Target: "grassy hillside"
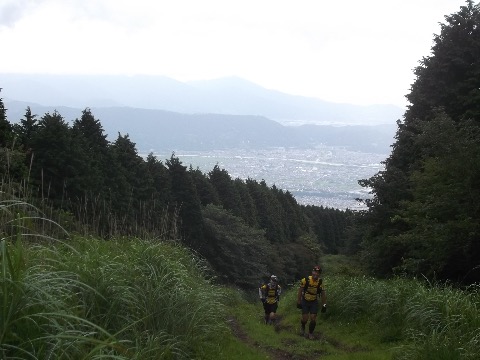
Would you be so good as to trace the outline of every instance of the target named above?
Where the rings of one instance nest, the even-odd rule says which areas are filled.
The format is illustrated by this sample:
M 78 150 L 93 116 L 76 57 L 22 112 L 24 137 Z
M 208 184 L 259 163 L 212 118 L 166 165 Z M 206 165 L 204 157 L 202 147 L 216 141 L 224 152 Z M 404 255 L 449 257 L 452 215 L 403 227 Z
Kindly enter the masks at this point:
M 376 359 L 473 359 L 480 354 L 478 305 L 480 301 L 478 287 L 464 291 L 445 286 L 433 286 L 414 280 L 399 279 L 386 281 L 360 276 L 325 274 L 328 293 L 328 312 L 319 316 L 315 340 L 311 341 L 299 336 L 299 312 L 295 307 L 296 287 L 286 289 L 280 303 L 278 322 L 273 326 L 264 325 L 261 303 L 253 300 L 256 289 L 250 295 L 234 289 L 217 286 L 206 265 L 191 252 L 173 243 L 126 239 L 111 241 L 79 238 L 63 243 L 50 240 L 40 244 L 31 244 L 3 237 L 0 243 L 0 294 L 2 313 L 0 348 L 2 358 L 111 359 Z
M 210 359 L 220 351 L 216 339 L 221 338 L 227 331 L 224 320 L 225 314 L 221 291 L 212 283 L 204 263 L 187 250 L 174 244 L 143 241 L 137 239 L 110 241 L 80 238 L 63 243 L 48 241 L 42 244 L 31 244 L 3 237 L 0 243 L 0 298 L 2 313 L 0 344 L 0 358 L 45 359 L 93 359 L 101 358 L 124 359 Z
M 326 359 L 333 360 L 356 359 L 388 359 L 405 360 L 410 359 L 427 360 L 478 359 L 480 352 L 479 332 L 480 320 L 478 309 L 480 302 L 480 294 L 478 286 L 462 290 L 446 285 L 435 285 L 407 279 L 378 280 L 367 276 L 338 274 L 353 271 L 345 269 L 350 266 L 349 260 L 341 257 L 333 256 L 326 259 L 326 263 L 332 264 L 331 271 L 324 276 L 327 288 L 328 300 L 328 312 L 319 316 L 315 333 L 315 340 L 311 341 L 299 336 L 300 324 L 300 313 L 295 306 L 297 289 L 295 287 L 287 290 L 280 302 L 278 313 L 280 318 L 275 326 L 263 325 L 263 310 L 259 301 L 255 303 L 243 301 L 234 302 L 230 309 L 232 328 L 239 338 L 263 355 L 251 356 L 247 359 L 264 359 L 266 355 L 271 359 Z M 341 265 L 334 265 L 335 261 Z
M 247 293 L 236 289 L 218 285 L 208 264 L 193 252 L 175 242 L 129 238 L 118 238 L 107 241 L 88 237 L 67 236 L 61 241 L 45 235 L 32 235 L 29 231 L 36 217 L 19 218 L 12 206 L 16 202 L 2 201 L 0 205 L 0 359 L 209 359 L 254 360 L 258 359 L 341 360 L 349 359 L 398 360 L 417 359 L 428 360 L 477 359 L 480 352 L 480 314 L 480 291 L 478 285 L 461 290 L 445 284 L 429 284 L 419 280 L 402 278 L 380 280 L 362 275 L 360 266 L 351 259 L 343 256 L 328 256 L 323 259 L 324 276 L 328 297 L 328 312 L 319 316 L 314 341 L 299 336 L 300 314 L 295 305 L 297 286 L 285 287 L 278 310 L 279 319 L 273 327 L 263 323 L 263 310 L 254 289 Z

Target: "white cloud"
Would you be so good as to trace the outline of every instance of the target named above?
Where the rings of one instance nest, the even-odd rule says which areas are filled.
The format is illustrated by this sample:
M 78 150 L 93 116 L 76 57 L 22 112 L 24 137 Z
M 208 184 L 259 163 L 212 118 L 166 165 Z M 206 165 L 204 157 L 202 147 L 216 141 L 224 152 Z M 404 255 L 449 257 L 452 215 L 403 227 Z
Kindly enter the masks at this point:
M 182 80 L 205 79 L 233 75 L 246 78 L 263 86 L 290 93 L 316 97 L 331 101 L 367 104 L 376 103 L 393 103 L 401 105 L 413 79 L 413 69 L 421 58 L 429 54 L 434 33 L 440 32 L 439 22 L 443 22 L 445 15 L 458 11 L 464 0 L 345 0 L 341 2 L 320 0 L 288 1 L 284 0 L 244 1 L 210 0 L 157 0 L 0 0 L 0 40 L 8 56 L 2 56 L 0 72 L 100 73 L 159 74 Z
M 13 26 L 17 21 L 27 14 L 37 5 L 39 5 L 46 0 L 0 0 L 0 28 Z

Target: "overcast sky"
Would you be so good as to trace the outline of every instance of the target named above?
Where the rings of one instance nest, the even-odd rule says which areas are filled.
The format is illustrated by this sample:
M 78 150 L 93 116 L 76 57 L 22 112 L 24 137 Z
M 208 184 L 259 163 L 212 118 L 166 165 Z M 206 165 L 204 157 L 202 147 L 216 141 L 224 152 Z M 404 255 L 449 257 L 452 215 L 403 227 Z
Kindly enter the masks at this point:
M 324 100 L 357 104 L 374 104 L 387 103 L 406 106 L 405 97 L 414 79 L 412 71 L 422 57 L 430 54 L 434 34 L 438 34 L 445 15 L 457 12 L 466 2 L 462 0 L 194 0 L 0 0 L 0 73 L 139 74 L 163 75 L 182 81 L 238 76 L 268 88 L 292 94 L 316 97 Z

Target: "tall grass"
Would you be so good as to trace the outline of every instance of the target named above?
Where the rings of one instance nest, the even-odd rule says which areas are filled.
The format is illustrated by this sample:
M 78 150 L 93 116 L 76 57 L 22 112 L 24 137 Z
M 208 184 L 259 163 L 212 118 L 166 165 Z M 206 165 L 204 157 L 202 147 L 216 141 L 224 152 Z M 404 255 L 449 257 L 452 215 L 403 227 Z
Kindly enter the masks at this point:
M 61 244 L 27 247 L 20 242 L 14 245 L 3 239 L 0 244 L 1 277 L 0 282 L 0 297 L 2 312 L 0 343 L 0 358 L 86 359 L 99 357 L 138 359 L 182 359 L 199 358 L 217 350 L 220 339 L 225 330 L 222 294 L 206 276 L 206 270 L 202 262 L 185 249 L 174 244 L 154 243 L 138 240 L 106 241 L 91 239 L 76 239 L 68 246 Z
M 67 268 L 79 274 L 83 282 L 96 292 L 88 291 L 82 293 L 83 302 L 89 305 L 85 310 L 90 317 L 109 330 L 115 330 L 128 338 L 157 343 L 159 347 L 156 352 L 163 348 L 180 356 L 184 352 L 189 353 L 191 349 L 200 348 L 207 342 L 211 342 L 223 329 L 223 317 L 222 292 L 214 286 L 207 276 L 207 269 L 203 262 L 187 250 L 174 244 L 152 242 L 137 240 L 131 241 L 125 240 L 116 242 L 92 241 L 82 243 L 81 256 L 72 260 L 68 251 L 64 253 L 60 261 Z M 145 347 L 145 344 L 134 345 L 135 352 Z
M 100 240 L 92 238 L 66 236 L 63 242 L 35 231 L 43 228 L 38 222 L 54 223 L 34 213 L 39 210 L 18 200 L 1 200 L 0 205 L 0 359 L 192 359 L 208 359 L 212 353 L 218 353 L 222 336 L 227 330 L 224 324 L 225 312 L 221 290 L 214 285 L 206 264 L 193 253 L 173 242 L 164 242 L 135 239 Z
M 357 322 L 370 323 L 371 328 L 385 341 L 400 343 L 395 359 L 478 359 L 480 352 L 480 315 L 478 311 L 480 303 L 480 287 L 474 286 L 464 290 L 443 284 L 428 284 L 420 281 L 400 278 L 384 281 L 368 277 L 351 277 L 335 276 L 329 279 L 328 285 L 330 318 L 348 323 Z

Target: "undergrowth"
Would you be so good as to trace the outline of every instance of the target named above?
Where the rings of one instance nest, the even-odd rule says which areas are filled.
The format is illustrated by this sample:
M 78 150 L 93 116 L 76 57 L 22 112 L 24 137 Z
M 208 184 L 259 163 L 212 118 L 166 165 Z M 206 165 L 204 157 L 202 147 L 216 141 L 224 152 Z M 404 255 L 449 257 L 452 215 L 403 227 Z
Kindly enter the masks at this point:
M 478 359 L 480 352 L 480 316 L 478 310 L 480 302 L 479 286 L 472 286 L 466 289 L 460 289 L 447 284 L 433 284 L 413 279 L 398 278 L 386 280 L 381 280 L 362 275 L 354 276 L 344 274 L 345 269 L 342 265 L 341 274 L 329 272 L 327 266 L 324 280 L 327 290 L 328 302 L 327 313 L 319 314 L 315 331 L 316 341 L 309 341 L 299 337 L 300 323 L 300 312 L 295 308 L 297 287 L 293 287 L 285 291 L 279 304 L 278 313 L 280 320 L 274 327 L 263 324 L 263 309 L 260 302 L 237 301 L 232 303 L 231 310 L 237 321 L 263 354 L 257 358 L 271 355 L 271 349 L 279 349 L 296 359 L 327 359 L 332 360 L 355 359 L 399 360 L 448 359 Z
M 224 321 L 225 315 L 222 293 L 206 275 L 205 264 L 189 251 L 175 244 L 159 243 L 138 240 L 108 241 L 93 239 L 71 239 L 68 245 L 57 243 L 38 245 L 27 245 L 18 240 L 14 243 L 5 238 L 0 241 L 0 296 L 2 315 L 0 342 L 0 357 L 6 359 L 16 358 L 29 359 L 96 359 L 101 358 L 124 359 L 207 359 L 220 352 L 218 341 L 227 331 Z
M 22 201 L 0 201 L 0 359 L 229 359 L 233 360 L 280 359 L 317 359 L 340 360 L 349 359 L 400 360 L 477 359 L 480 349 L 479 286 L 459 289 L 447 284 L 430 284 L 418 280 L 401 278 L 382 280 L 362 275 L 354 262 L 344 257 L 326 257 L 324 265 L 324 278 L 328 299 L 327 314 L 319 314 L 314 342 L 299 336 L 300 312 L 295 308 L 297 285 L 284 291 L 278 309 L 279 320 L 273 327 L 263 324 L 263 309 L 259 301 L 253 302 L 257 289 L 246 292 L 217 285 L 208 264 L 194 253 L 176 242 L 127 238 L 106 240 L 71 236 L 57 224 L 36 214 L 37 209 Z M 59 228 L 60 238 L 49 237 L 48 232 L 41 233 L 42 221 Z

